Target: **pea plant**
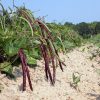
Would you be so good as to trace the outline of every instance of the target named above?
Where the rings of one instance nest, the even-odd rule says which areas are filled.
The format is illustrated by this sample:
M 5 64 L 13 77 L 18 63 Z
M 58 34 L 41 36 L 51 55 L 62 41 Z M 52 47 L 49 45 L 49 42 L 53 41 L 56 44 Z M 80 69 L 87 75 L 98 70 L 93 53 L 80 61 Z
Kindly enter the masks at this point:
M 72 74 L 72 80 L 73 80 L 71 84 L 70 82 L 70 86 L 74 88 L 75 89 L 77 89 L 78 85 L 78 83 L 80 83 L 81 74 L 80 76 L 78 72 L 76 72 Z
M 32 83 L 30 77 L 28 65 L 31 65 L 36 63 L 36 59 L 39 59 L 41 54 L 44 59 L 45 65 L 45 73 L 47 81 L 49 79 L 52 85 L 56 84 L 55 83 L 56 72 L 56 68 L 59 64 L 61 70 L 63 71 L 63 65 L 65 66 L 64 62 L 60 59 L 57 48 L 54 43 L 54 39 L 53 38 L 52 33 L 49 29 L 45 23 L 38 19 L 35 19 L 31 12 L 27 9 L 25 7 L 17 8 L 16 6 L 16 11 L 14 12 L 10 9 L 11 12 L 10 13 L 6 10 L 5 10 L 3 6 L 1 4 L 2 10 L 1 14 L 0 12 L 0 70 L 1 72 L 5 72 L 9 74 L 11 74 L 13 66 L 12 68 L 13 63 L 14 64 L 19 60 L 22 66 L 23 76 L 23 91 L 27 90 L 26 89 L 26 76 L 28 79 L 29 85 L 31 90 L 33 90 Z M 7 66 L 1 66 L 2 63 L 4 63 L 9 62 L 5 65 Z M 50 61 L 52 65 L 50 67 Z M 53 69 L 53 72 L 51 72 L 51 69 Z

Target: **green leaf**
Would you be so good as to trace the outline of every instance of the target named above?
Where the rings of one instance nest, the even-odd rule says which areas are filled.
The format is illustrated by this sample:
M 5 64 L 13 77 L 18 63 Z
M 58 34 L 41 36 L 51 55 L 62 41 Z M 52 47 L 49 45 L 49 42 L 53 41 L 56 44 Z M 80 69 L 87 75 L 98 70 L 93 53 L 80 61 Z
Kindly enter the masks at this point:
M 13 69 L 11 63 L 7 62 L 3 62 L 5 63 L 1 63 L 0 66 L 0 71 L 3 71 L 9 74 L 12 74 Z
M 19 48 L 14 47 L 13 43 L 9 43 L 7 44 L 6 42 L 6 47 L 5 45 L 4 49 L 7 55 L 11 56 L 10 57 L 15 55 L 16 53 L 17 55 L 18 49 Z
M 25 48 L 26 47 L 28 43 L 27 42 L 27 38 L 25 37 L 20 37 L 20 38 L 14 41 L 14 46 L 18 48 Z
M 41 42 L 37 40 L 34 40 L 33 43 L 35 43 L 37 45 L 41 44 Z
M 72 79 L 73 77 L 73 81 L 74 83 L 76 78 L 73 72 Z
M 34 49 L 24 50 L 25 54 L 34 58 L 35 59 L 40 59 L 40 56 L 38 52 L 38 49 L 36 49 L 32 48 Z
M 31 65 L 36 65 L 37 63 L 36 59 L 28 55 L 27 56 L 27 63 Z
M 78 84 L 80 81 L 80 77 L 76 77 L 75 82 L 74 80 L 74 84 Z
M 74 72 L 72 76 L 73 80 L 73 84 L 77 84 L 76 85 L 80 82 L 80 76 L 75 76 Z

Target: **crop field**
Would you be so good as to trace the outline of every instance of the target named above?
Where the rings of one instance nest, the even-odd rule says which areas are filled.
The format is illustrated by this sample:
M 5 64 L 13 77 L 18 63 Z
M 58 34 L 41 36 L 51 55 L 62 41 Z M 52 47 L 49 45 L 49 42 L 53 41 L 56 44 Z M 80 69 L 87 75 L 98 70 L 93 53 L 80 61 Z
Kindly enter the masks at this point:
M 69 22 L 65 22 L 64 24 L 52 22 L 52 23 L 47 22 L 39 18 L 34 17 L 34 15 L 30 10 L 25 7 L 16 7 L 15 5 L 15 10 L 10 9 L 12 8 L 6 9 L 0 2 L 0 100 L 14 100 L 81 100 L 96 100 L 100 100 L 100 22 L 95 22 L 87 23 L 83 22 L 78 24 L 74 24 Z

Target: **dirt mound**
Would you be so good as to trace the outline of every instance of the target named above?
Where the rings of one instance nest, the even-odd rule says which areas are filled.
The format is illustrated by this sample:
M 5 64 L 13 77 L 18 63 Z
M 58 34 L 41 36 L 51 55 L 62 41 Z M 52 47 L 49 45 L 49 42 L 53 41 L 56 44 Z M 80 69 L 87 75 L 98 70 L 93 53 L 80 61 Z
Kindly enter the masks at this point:
M 0 74 L 0 87 L 2 90 L 2 92 L 0 94 L 0 100 L 40 100 L 81 100 L 100 100 L 100 57 L 99 52 L 100 54 L 100 49 L 92 45 L 87 45 L 79 48 L 76 48 L 65 55 L 64 56 L 61 52 L 60 57 L 63 58 L 61 59 L 65 61 L 66 67 L 64 67 L 64 72 L 61 71 L 59 67 L 57 68 L 56 73 L 56 81 L 55 86 L 51 86 L 50 83 L 45 80 L 44 68 L 44 64 L 43 60 L 39 61 L 38 62 L 38 67 L 35 69 L 30 68 L 30 71 L 33 88 L 33 91 L 30 91 L 28 84 L 27 82 L 27 91 L 23 92 L 22 91 L 22 84 L 21 86 L 22 80 L 22 74 L 21 67 L 17 67 L 14 69 L 14 73 L 16 77 L 16 80 L 12 80 L 7 78 L 4 74 Z M 80 75 L 80 80 L 76 88 L 75 88 L 71 85 L 73 82 L 73 76 L 72 78 L 73 73 L 77 73 L 76 72 Z

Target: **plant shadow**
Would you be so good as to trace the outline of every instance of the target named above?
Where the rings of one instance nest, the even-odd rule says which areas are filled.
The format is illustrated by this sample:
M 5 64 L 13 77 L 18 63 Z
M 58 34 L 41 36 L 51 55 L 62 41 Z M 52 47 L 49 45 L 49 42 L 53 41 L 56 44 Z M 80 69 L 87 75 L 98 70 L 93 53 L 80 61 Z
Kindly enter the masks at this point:
M 17 68 L 15 68 L 13 72 L 13 75 L 17 78 L 22 76 L 23 74 L 21 69 Z
M 94 100 L 100 100 L 100 94 L 99 94 L 87 93 L 87 95 L 92 96 L 97 98 Z

